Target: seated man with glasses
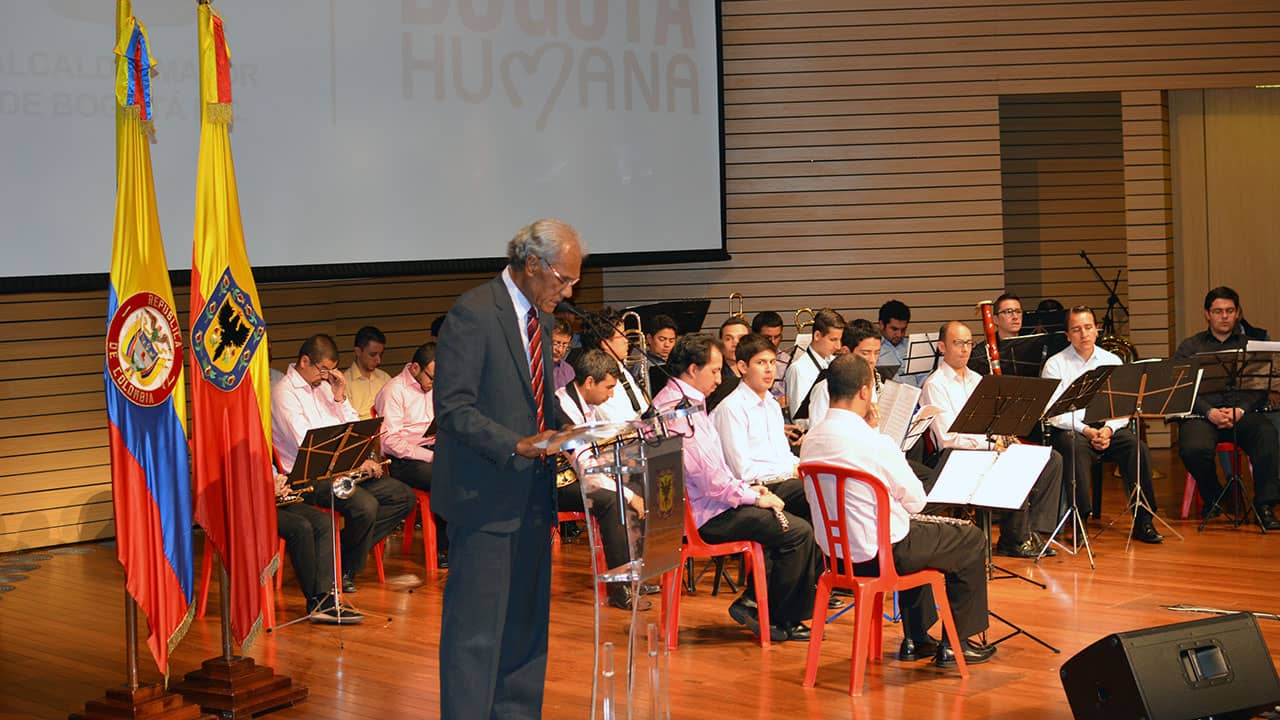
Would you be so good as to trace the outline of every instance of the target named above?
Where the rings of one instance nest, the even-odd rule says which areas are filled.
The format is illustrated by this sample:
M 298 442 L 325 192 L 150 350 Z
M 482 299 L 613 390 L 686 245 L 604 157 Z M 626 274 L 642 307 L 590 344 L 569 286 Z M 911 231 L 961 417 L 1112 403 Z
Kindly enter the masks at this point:
M 338 350 L 333 338 L 324 334 L 316 334 L 305 340 L 299 351 L 297 361 L 289 366 L 284 378 L 272 387 L 272 441 L 280 471 L 289 474 L 297 457 L 298 449 L 308 430 L 359 420 L 358 414 L 348 400 L 346 378 L 337 370 Z M 328 509 L 332 498 L 334 508 L 346 519 L 341 533 L 342 551 L 342 592 L 354 592 L 356 588 L 354 578 L 363 568 L 370 550 L 397 527 L 412 508 L 414 497 L 409 488 L 397 480 L 383 476 L 380 464 L 368 459 L 361 467 L 372 476 L 354 487 L 354 493 L 349 498 L 335 498 L 330 483 L 319 483 L 308 499 L 312 504 Z
M 1280 500 L 1280 490 L 1277 486 L 1277 429 L 1260 411 L 1268 402 L 1266 390 L 1237 390 L 1233 392 L 1217 391 L 1197 394 L 1194 410 L 1197 416 L 1179 422 L 1179 454 L 1187 470 L 1195 478 L 1206 515 L 1216 515 L 1221 510 L 1212 506 L 1222 493 L 1222 486 L 1218 481 L 1214 458 L 1215 444 L 1232 441 L 1247 452 L 1255 480 L 1255 506 L 1262 524 L 1268 530 L 1280 529 L 1280 522 L 1273 514 L 1273 508 Z M 1223 286 L 1210 290 L 1205 297 L 1204 308 L 1208 329 L 1187 338 L 1178 346 L 1175 358 L 1188 358 L 1199 353 L 1246 349 L 1249 339 L 1242 330 L 1239 296 L 1232 288 Z
M 427 342 L 417 348 L 411 361 L 392 379 L 384 386 L 375 399 L 374 409 L 383 420 L 381 444 L 382 452 L 390 460 L 389 475 L 415 489 L 430 493 L 432 484 L 435 435 L 431 428 L 434 417 L 433 400 L 436 342 Z M 445 521 L 436 515 L 437 545 L 437 558 L 440 569 L 447 568 L 447 554 L 448 544 Z
M 650 400 L 626 366 L 629 350 L 629 344 L 620 318 L 612 309 L 606 307 L 599 318 L 586 321 L 581 334 L 583 350 L 599 349 L 616 362 L 619 368 L 618 387 L 611 397 L 596 408 L 596 420 L 619 423 L 637 419 L 650 406 Z
M 1125 482 L 1126 493 L 1131 494 L 1135 483 L 1139 482 L 1148 505 L 1154 511 L 1156 502 L 1151 483 L 1151 462 L 1148 447 L 1128 428 L 1126 419 L 1115 419 L 1103 423 L 1085 424 L 1085 408 L 1050 418 L 1052 445 L 1073 468 L 1076 509 L 1083 517 L 1091 510 L 1092 465 L 1097 460 L 1117 462 Z M 1071 345 L 1049 358 L 1040 376 L 1059 380 L 1059 385 L 1050 401 L 1050 407 L 1079 376 L 1098 367 L 1123 364 L 1118 356 L 1097 346 L 1098 330 L 1094 311 L 1089 306 L 1075 306 L 1066 315 L 1067 337 Z M 1153 528 L 1151 511 L 1142 506 L 1137 512 L 1132 534 L 1133 539 L 1152 544 L 1161 543 L 1164 537 Z
M 552 351 L 554 363 L 552 374 L 554 385 L 557 390 L 563 388 L 575 378 L 574 366 L 569 362 L 568 357 L 572 345 L 573 331 L 567 320 L 561 317 L 555 317 L 552 333 Z
M 1022 332 L 1023 317 L 1024 313 L 1019 296 L 1013 293 L 1007 292 L 999 296 L 993 304 L 994 317 L 997 330 L 997 339 L 1002 340 L 1018 337 Z
M 1005 449 L 1012 439 L 999 438 L 994 444 L 982 435 L 950 432 L 950 427 L 983 378 L 967 367 L 973 347 L 972 333 L 963 322 L 952 321 L 943 325 L 939 332 L 939 350 L 943 361 L 924 383 L 920 401 L 922 405 L 933 405 L 942 410 L 933 420 L 929 430 L 938 449 L 971 450 Z M 1020 510 L 1007 513 L 1001 521 L 1001 533 L 995 550 L 998 554 L 1011 557 L 1037 558 L 1044 548 L 1044 542 L 1033 530 L 1051 532 L 1057 523 L 1057 512 L 1061 490 L 1062 458 L 1056 451 L 1051 451 L 1050 457 Z M 1050 548 L 1044 555 L 1057 555 Z

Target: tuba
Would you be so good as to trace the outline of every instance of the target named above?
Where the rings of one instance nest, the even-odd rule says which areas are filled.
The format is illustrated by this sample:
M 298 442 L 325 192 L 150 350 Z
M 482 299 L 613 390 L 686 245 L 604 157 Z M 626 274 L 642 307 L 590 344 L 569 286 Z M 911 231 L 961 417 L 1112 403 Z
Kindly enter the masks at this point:
M 1118 356 L 1122 362 L 1127 364 L 1135 361 L 1139 359 L 1138 353 L 1134 345 L 1126 338 L 1117 334 L 1105 334 L 1098 337 L 1096 345 Z

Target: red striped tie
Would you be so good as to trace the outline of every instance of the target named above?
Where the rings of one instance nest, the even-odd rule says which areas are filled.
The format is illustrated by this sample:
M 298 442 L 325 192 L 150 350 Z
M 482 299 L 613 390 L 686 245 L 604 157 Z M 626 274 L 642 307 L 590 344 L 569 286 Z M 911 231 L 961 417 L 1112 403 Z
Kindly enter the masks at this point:
M 531 307 L 527 315 L 527 324 L 526 329 L 529 342 L 531 377 L 533 393 L 537 409 L 538 430 L 542 433 L 546 428 L 543 403 L 543 390 L 544 386 L 542 353 L 541 349 L 542 335 L 536 309 Z

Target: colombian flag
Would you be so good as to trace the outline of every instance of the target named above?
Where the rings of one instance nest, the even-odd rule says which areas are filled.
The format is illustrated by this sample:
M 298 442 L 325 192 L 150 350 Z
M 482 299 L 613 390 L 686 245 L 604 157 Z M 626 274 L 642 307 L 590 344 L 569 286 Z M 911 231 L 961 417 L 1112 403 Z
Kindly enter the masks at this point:
M 196 494 L 195 517 L 219 553 L 230 577 L 231 623 L 234 639 L 244 647 L 249 646 L 261 628 L 261 587 L 275 570 L 277 533 L 271 452 L 270 390 L 266 327 L 245 247 L 229 135 L 231 91 L 229 57 L 220 16 L 205 3 L 198 8 L 202 124 L 197 175 L 191 291 L 191 361 L 193 404 L 192 446 Z
M 162 241 L 155 196 L 149 142 L 150 74 L 155 61 L 149 56 L 146 30 L 131 14 L 129 0 L 119 4 L 117 56 L 117 195 L 107 317 L 105 379 L 117 554 L 125 572 L 127 590 L 145 614 L 149 628 L 148 645 L 160 670 L 167 675 L 168 656 L 185 633 L 193 613 L 191 602 L 193 585 L 190 488 L 183 379 L 183 345 Z

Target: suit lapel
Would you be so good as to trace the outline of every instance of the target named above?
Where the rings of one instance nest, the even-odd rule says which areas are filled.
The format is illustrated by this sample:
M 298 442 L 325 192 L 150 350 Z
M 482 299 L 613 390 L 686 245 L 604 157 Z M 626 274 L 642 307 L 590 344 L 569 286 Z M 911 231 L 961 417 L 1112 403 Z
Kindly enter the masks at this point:
M 490 283 L 497 315 L 512 361 L 516 367 L 528 400 L 532 401 L 532 386 L 529 362 L 525 352 L 521 334 L 523 330 L 521 321 L 515 317 L 515 309 L 503 279 L 500 276 Z

